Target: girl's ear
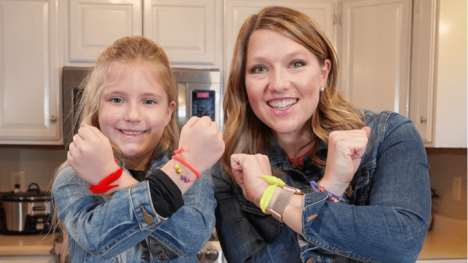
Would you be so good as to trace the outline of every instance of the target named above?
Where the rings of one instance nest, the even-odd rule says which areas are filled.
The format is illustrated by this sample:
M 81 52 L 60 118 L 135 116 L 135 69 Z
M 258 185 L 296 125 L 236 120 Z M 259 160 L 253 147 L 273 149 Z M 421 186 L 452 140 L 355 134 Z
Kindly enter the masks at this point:
M 171 119 L 173 111 L 174 111 L 175 107 L 175 105 L 176 105 L 174 101 L 171 101 L 171 102 L 168 107 L 167 112 L 165 123 L 165 125 L 166 127 L 169 123 Z

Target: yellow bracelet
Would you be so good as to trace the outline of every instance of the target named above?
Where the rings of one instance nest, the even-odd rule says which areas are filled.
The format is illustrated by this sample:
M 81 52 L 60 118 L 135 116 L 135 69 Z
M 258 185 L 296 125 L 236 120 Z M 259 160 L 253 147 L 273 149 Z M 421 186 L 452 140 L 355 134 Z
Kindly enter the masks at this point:
M 260 202 L 260 207 L 263 212 L 266 213 L 266 211 L 265 211 L 268 206 L 269 203 L 273 195 L 274 191 L 276 187 L 276 185 L 271 185 L 267 187 L 262 195 Z
M 262 195 L 260 202 L 260 207 L 263 212 L 266 213 L 266 209 L 273 195 L 274 191 L 277 185 L 278 186 L 283 187 L 285 184 L 285 182 L 278 178 L 273 176 L 267 175 L 262 175 L 262 179 L 263 178 L 271 185 L 267 187 Z

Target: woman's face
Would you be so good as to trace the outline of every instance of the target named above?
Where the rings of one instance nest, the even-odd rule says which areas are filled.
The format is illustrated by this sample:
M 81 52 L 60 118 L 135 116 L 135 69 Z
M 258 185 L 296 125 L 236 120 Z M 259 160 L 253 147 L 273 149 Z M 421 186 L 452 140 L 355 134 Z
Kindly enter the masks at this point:
M 118 146 L 125 159 L 129 160 L 134 163 L 146 164 L 151 160 L 154 150 L 158 144 L 165 128 L 171 118 L 172 112 L 175 106 L 174 102 L 168 104 L 167 99 L 167 95 L 162 84 L 154 78 L 153 70 L 148 68 L 145 64 L 135 64 L 131 66 L 125 64 L 117 63 L 112 66 L 110 75 L 101 95 L 99 109 L 99 123 L 101 131 L 108 137 L 111 142 Z M 129 168 L 134 169 L 137 167 L 130 167 Z
M 324 65 L 320 65 L 315 55 L 303 46 L 289 38 L 272 30 L 261 29 L 253 32 L 248 43 L 245 84 L 250 105 L 257 117 L 264 123 L 271 128 L 276 135 L 298 135 L 317 108 L 320 94 L 320 88 L 326 86 L 331 61 L 326 60 Z

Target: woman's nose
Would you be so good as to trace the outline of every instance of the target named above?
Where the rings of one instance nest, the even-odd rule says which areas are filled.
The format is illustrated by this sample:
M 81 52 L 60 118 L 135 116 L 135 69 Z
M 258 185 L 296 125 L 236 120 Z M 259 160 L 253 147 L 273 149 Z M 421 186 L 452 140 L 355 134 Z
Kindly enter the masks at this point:
M 142 115 L 141 117 L 141 112 L 138 105 L 128 105 L 124 118 L 125 121 L 130 122 L 137 122 L 141 121 Z
M 281 92 L 287 89 L 288 89 L 289 81 L 288 81 L 286 73 L 284 71 L 277 69 L 278 70 L 273 70 L 271 71 L 270 80 L 270 89 L 274 92 Z

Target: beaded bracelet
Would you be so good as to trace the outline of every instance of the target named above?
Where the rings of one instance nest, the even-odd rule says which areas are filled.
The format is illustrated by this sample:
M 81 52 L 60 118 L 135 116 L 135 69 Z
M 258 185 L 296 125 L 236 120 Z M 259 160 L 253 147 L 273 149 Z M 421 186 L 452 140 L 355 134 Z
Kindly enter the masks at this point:
M 194 168 L 189 164 L 181 157 L 176 155 L 177 154 L 181 153 L 185 150 L 182 148 L 178 150 L 175 150 L 174 152 L 174 156 L 173 154 L 172 159 L 177 161 L 179 162 L 188 168 L 195 174 L 197 178 L 200 178 L 201 176 L 201 174 Z
M 181 181 L 182 179 L 185 183 L 194 182 L 196 181 L 194 180 L 189 179 L 187 176 L 182 175 L 182 169 L 181 169 L 179 164 L 175 164 L 174 169 L 175 167 L 176 173 L 181 175 Z
M 341 201 L 341 202 L 345 202 L 344 198 L 343 200 L 344 193 L 341 197 L 334 194 L 323 187 L 319 184 L 321 182 L 318 183 L 314 181 L 311 181 L 310 183 L 314 191 L 314 192 L 318 193 L 319 192 L 325 192 L 329 194 L 331 200 L 337 203 Z

